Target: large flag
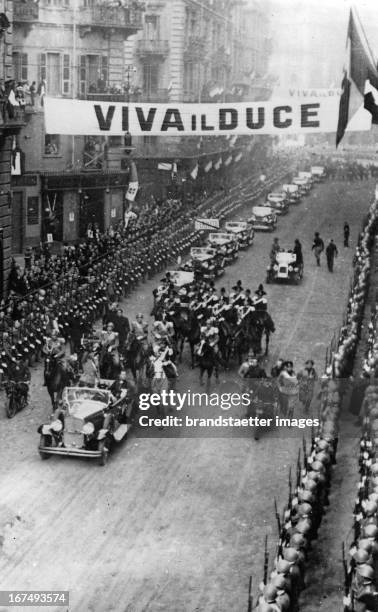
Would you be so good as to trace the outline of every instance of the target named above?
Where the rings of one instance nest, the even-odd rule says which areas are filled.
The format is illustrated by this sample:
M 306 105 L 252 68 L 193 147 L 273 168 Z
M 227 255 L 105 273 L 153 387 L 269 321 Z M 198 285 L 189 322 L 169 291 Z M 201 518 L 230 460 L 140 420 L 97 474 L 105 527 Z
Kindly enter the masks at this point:
M 340 142 L 348 126 L 353 118 L 362 106 L 370 112 L 372 116 L 373 123 L 378 123 L 378 107 L 376 101 L 378 98 L 378 73 L 375 61 L 364 31 L 358 17 L 351 8 L 350 12 L 347 36 L 346 53 L 346 61 L 342 83 L 342 93 L 340 98 L 339 111 L 336 140 L 336 147 Z

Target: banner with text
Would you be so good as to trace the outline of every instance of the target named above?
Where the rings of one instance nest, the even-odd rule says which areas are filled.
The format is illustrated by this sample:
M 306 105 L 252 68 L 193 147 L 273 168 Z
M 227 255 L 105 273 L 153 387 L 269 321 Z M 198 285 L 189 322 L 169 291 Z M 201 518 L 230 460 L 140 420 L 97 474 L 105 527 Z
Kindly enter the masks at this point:
M 45 126 L 47 134 L 76 135 L 123 135 L 126 131 L 134 136 L 149 135 L 160 136 L 221 135 L 272 134 L 270 135 L 327 132 L 335 132 L 337 124 L 339 107 L 339 95 L 323 97 L 297 97 L 281 99 L 276 98 L 263 102 L 244 103 L 178 104 L 173 102 L 164 104 L 132 103 L 115 103 L 52 98 L 45 98 Z M 362 107 L 354 117 L 349 129 L 353 131 L 360 130 L 369 130 L 371 126 L 371 114 Z

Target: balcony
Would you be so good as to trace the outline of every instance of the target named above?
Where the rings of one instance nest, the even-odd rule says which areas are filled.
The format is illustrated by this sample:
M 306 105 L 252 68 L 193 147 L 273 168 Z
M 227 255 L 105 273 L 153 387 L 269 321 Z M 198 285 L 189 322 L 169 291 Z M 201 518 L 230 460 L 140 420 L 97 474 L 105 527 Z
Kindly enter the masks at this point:
M 105 34 L 108 29 L 116 30 L 123 33 L 126 38 L 134 34 L 143 27 L 143 22 L 142 18 L 143 10 L 142 4 L 136 8 L 131 6 L 114 7 L 103 3 L 88 7 L 81 7 L 78 12 L 78 24 L 81 37 L 94 30 L 102 30 Z M 137 4 L 134 1 L 133 5 Z
M 169 94 L 168 89 L 157 89 L 156 91 L 150 92 L 145 92 L 147 93 L 142 92 L 140 98 L 139 102 L 158 103 L 165 103 L 169 101 Z
M 184 53 L 184 60 L 187 61 L 200 60 L 200 59 L 204 60 L 207 49 L 207 40 L 205 36 L 188 36 L 185 46 Z
M 152 57 L 157 58 L 161 60 L 165 59 L 169 53 L 169 42 L 166 40 L 154 39 L 156 40 L 143 39 L 138 41 L 137 40 L 136 51 L 137 54 L 140 59 L 149 59 Z
M 33 24 L 39 20 L 39 4 L 31 0 L 24 1 L 14 0 L 13 5 L 13 23 L 29 24 Z
M 26 114 L 25 107 L 14 106 L 3 101 L 1 101 L 0 126 L 0 133 L 5 132 L 12 134 L 15 134 L 22 128 L 26 125 Z

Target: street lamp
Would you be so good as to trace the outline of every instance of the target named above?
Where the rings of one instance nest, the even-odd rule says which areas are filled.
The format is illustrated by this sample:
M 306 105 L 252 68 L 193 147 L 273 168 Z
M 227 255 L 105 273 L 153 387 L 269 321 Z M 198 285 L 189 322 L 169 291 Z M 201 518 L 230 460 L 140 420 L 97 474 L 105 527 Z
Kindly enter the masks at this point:
M 132 73 L 136 73 L 137 71 L 136 67 L 132 65 L 128 65 L 126 66 L 127 82 L 127 101 L 129 104 L 130 98 L 130 74 Z

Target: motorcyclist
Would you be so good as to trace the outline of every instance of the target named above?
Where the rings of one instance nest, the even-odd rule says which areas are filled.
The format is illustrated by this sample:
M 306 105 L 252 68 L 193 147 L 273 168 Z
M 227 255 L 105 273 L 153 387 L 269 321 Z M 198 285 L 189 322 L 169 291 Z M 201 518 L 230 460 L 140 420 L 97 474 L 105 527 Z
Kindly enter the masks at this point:
M 25 404 L 27 401 L 30 381 L 31 377 L 29 368 L 21 359 L 18 354 L 14 361 L 11 362 L 8 369 L 8 378 L 16 383 L 21 396 L 25 397 Z

